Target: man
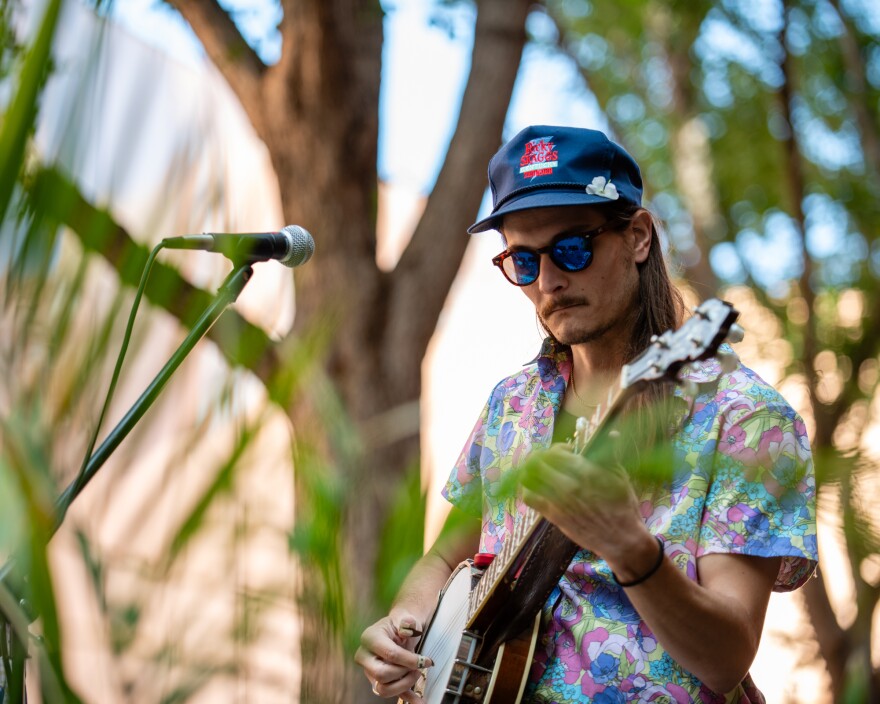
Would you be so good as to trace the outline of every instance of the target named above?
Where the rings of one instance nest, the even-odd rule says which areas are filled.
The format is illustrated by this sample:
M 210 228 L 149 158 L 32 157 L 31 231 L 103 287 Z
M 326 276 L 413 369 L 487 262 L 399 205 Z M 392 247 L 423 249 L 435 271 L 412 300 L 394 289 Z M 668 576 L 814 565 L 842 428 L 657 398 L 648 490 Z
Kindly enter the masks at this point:
M 670 401 L 680 411 L 667 474 L 653 482 L 632 477 L 632 472 L 598 466 L 566 445 L 578 416 L 590 416 L 626 363 L 647 347 L 650 337 L 682 323 L 682 299 L 670 282 L 654 220 L 641 206 L 642 184 L 638 166 L 623 149 L 593 130 L 539 126 L 525 128 L 495 155 L 488 166 L 494 206 L 491 215 L 470 228 L 471 234 L 494 228 L 502 233 L 505 249 L 493 262 L 532 302 L 548 337 L 536 361 L 496 386 L 443 491 L 454 507 L 438 541 L 409 574 L 388 616 L 365 630 L 357 657 L 378 696 L 421 701 L 411 689 L 430 662 L 412 652 L 418 639 L 408 636 L 428 623 L 439 591 L 456 565 L 476 552 L 497 554 L 528 505 L 581 547 L 543 608 L 540 634 L 523 702 L 747 702 L 764 700 L 747 674 L 758 646 L 770 592 L 796 589 L 810 576 L 816 564 L 815 489 L 809 447 L 803 422 L 776 392 L 742 364 L 726 373 L 715 360 L 699 364 L 688 374 L 699 390 L 691 398 L 676 390 Z M 497 487 L 513 471 L 523 484 L 520 498 L 511 499 Z M 482 507 L 482 522 L 466 518 L 475 505 Z

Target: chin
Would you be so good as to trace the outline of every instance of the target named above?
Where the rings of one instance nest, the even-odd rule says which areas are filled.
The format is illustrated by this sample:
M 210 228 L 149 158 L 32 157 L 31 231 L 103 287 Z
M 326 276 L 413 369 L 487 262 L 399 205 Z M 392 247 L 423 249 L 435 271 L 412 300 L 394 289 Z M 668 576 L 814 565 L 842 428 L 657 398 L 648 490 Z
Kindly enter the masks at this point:
M 554 338 L 559 342 L 565 345 L 570 346 L 592 342 L 602 337 L 602 333 L 588 330 L 560 330 L 551 332 Z
M 561 343 L 568 346 L 592 343 L 606 338 L 613 328 L 612 324 L 607 325 L 591 326 L 559 326 L 559 329 L 554 330 L 550 330 L 555 339 Z

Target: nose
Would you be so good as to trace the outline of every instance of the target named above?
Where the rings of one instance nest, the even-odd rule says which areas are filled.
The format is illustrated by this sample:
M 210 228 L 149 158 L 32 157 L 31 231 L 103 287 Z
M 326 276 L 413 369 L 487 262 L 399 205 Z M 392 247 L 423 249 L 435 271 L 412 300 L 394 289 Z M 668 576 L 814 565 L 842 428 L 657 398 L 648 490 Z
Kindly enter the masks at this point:
M 542 293 L 551 293 L 556 292 L 566 287 L 568 282 L 567 273 L 557 267 L 550 257 L 548 253 L 545 252 L 540 255 L 541 259 L 539 274 L 537 281 L 539 289 Z

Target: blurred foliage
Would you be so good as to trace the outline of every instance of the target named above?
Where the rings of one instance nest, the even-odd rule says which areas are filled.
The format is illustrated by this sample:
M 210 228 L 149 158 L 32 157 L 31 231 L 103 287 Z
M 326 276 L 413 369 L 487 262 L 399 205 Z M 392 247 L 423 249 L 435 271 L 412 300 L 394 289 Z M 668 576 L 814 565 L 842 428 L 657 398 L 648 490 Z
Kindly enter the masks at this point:
M 282 355 L 264 331 L 229 310 L 208 333 L 230 368 L 219 388 L 206 395 L 200 416 L 177 427 L 168 467 L 153 469 L 167 473 L 199 449 L 224 418 L 233 439 L 228 454 L 218 458 L 206 481 L 176 516 L 159 559 L 114 555 L 94 535 L 100 522 L 73 525 L 73 536 L 104 627 L 120 698 L 139 701 L 181 702 L 200 696 L 218 681 L 248 679 L 246 649 L 264 639 L 281 610 L 315 609 L 328 632 L 353 649 L 365 615 L 349 613 L 350 580 L 343 577 L 341 531 L 345 518 L 342 484 L 346 466 L 360 459 L 363 447 L 338 397 L 318 364 L 333 331 L 328 324 L 287 343 Z M 39 693 L 44 701 L 77 701 L 62 667 L 61 648 L 77 650 L 77 635 L 61 634 L 59 611 L 80 608 L 56 594 L 47 551 L 58 517 L 57 498 L 78 469 L 78 460 L 93 430 L 132 298 L 150 251 L 121 227 L 108 207 L 94 204 L 80 191 L 75 178 L 56 166 L 37 163 L 30 143 L 39 115 L 39 100 L 51 68 L 50 41 L 62 2 L 54 0 L 31 44 L 19 48 L 12 2 L 0 5 L 0 77 L 10 99 L 2 108 L 0 187 L 0 373 L 5 379 L 0 391 L 0 556 L 5 574 L 0 586 L 0 613 L 27 647 L 39 673 Z M 298 514 L 284 543 L 300 567 L 318 575 L 322 588 L 320 604 L 295 604 L 288 572 L 279 568 L 269 584 L 237 584 L 229 630 L 193 654 L 184 643 L 203 630 L 210 611 L 189 610 L 165 635 L 155 638 L 157 606 L 180 588 L 192 556 L 205 554 L 236 571 L 251 543 L 266 532 L 268 516 L 252 515 L 241 508 L 251 469 L 260 463 L 252 454 L 271 412 L 286 411 L 292 399 L 309 392 L 316 421 L 333 439 L 330 453 L 313 444 L 306 427 L 297 430 L 296 489 L 308 509 Z M 156 261 L 144 294 L 151 307 L 141 312 L 126 372 L 151 352 L 145 350 L 161 314 L 173 316 L 183 329 L 192 325 L 214 295 L 189 283 L 173 266 Z M 387 525 L 385 555 L 391 568 L 381 581 L 387 601 L 414 560 L 421 554 L 424 505 L 417 464 L 406 477 Z M 261 379 L 269 402 L 258 415 L 239 420 L 241 368 Z M 150 449 L 152 419 L 148 414 L 118 451 L 117 464 L 126 464 Z M 0 676 L 0 701 L 19 701 L 22 683 L 11 670 L 6 638 L 0 636 L 0 657 L 7 668 Z M 170 483 L 142 496 L 133 513 L 131 541 L 139 538 L 138 526 L 175 486 Z M 124 478 L 118 474 L 107 480 L 117 491 Z M 201 585 L 207 594 L 216 593 L 218 585 Z M 295 643 L 286 642 L 282 650 L 295 653 Z M 226 542 L 217 546 L 218 524 Z M 136 132 L 137 118 L 127 126 Z M 71 124 L 79 119 L 71 108 Z
M 23 700 L 23 659 L 28 649 L 33 646 L 41 690 L 46 701 L 78 701 L 66 684 L 61 659 L 61 635 L 45 548 L 53 527 L 53 484 L 49 476 L 49 458 L 40 435 L 32 433 L 34 416 L 40 412 L 38 403 L 30 403 L 18 408 L 15 415 L 4 414 L 0 421 L 3 451 L 0 455 L 0 481 L 3 487 L 1 515 L 19 518 L 17 523 L 4 525 L 0 550 L 8 558 L 0 585 L 3 603 L 0 636 L 3 646 L 3 686 L 0 691 L 11 700 Z M 20 47 L 12 38 L 12 8 L 5 2 L 0 10 L 0 32 L 4 39 L 0 49 L 0 67 L 6 80 L 14 81 L 12 96 L 4 108 L 0 130 L 0 221 L 7 220 L 7 212 L 16 206 L 28 138 L 35 126 L 38 97 L 50 69 L 52 41 L 60 9 L 60 0 L 53 0 L 47 4 L 37 33 L 29 47 Z M 28 628 L 34 614 L 40 614 L 41 639 L 33 644 Z M 3 267 L 12 274 L 9 281 L 18 277 L 17 266 Z M 24 321 L 32 322 L 32 310 L 24 312 Z M 4 306 L 3 317 L 7 317 L 9 309 Z
M 380 541 L 380 548 L 376 563 L 376 591 L 379 608 L 387 612 L 405 577 L 424 550 L 424 530 L 426 515 L 426 496 L 422 486 L 420 466 L 416 464 L 410 466 L 401 485 L 396 488 L 391 510 L 386 518 Z
M 88 203 L 71 180 L 53 169 L 35 165 L 30 140 L 38 120 L 40 97 L 50 71 L 52 41 L 62 2 L 50 0 L 32 38 L 18 47 L 21 6 L 4 2 L 0 10 L 0 63 L 6 100 L 0 116 L 0 320 L 0 373 L 5 381 L 0 389 L 0 546 L 0 614 L 10 628 L 0 627 L 0 701 L 22 702 L 23 659 L 28 652 L 42 701 L 76 702 L 61 660 L 62 647 L 77 650 L 76 636 L 62 635 L 59 609 L 77 611 L 69 596 L 59 602 L 55 586 L 60 577 L 67 592 L 65 575 L 52 574 L 46 546 L 57 528 L 59 488 L 72 478 L 92 428 L 121 335 L 120 316 L 131 303 L 131 290 L 146 262 L 146 248 L 134 243 L 107 212 Z M 175 630 L 155 652 L 143 654 L 143 617 L 156 597 L 134 588 L 120 596 L 109 583 L 120 570 L 95 542 L 92 531 L 76 530 L 80 554 L 108 629 L 111 654 L 121 665 L 125 656 L 153 662 L 132 677 L 120 665 L 119 680 L 124 691 L 145 693 L 147 700 L 183 701 L 204 688 L 215 675 L 234 673 L 238 666 L 217 642 L 205 650 L 198 665 L 187 665 L 178 645 L 187 629 Z M 242 459 L 256 432 L 247 426 L 236 433 L 235 447 L 179 526 L 163 562 L 139 565 L 143 581 L 153 581 L 157 590 L 180 568 L 180 556 L 196 538 L 205 536 L 208 511 L 230 504 L 230 495 L 241 491 L 242 467 L 253 466 L 253 458 Z M 159 264 L 147 293 L 152 303 L 172 309 L 186 325 L 211 301 L 211 294 L 185 283 L 175 269 Z M 276 602 L 288 589 L 280 574 L 277 586 L 243 586 L 227 650 L 235 656 L 235 642 L 247 644 L 261 631 L 260 604 Z M 264 355 L 269 343 L 265 333 L 232 314 L 211 333 L 223 342 L 232 360 L 258 366 L 249 355 Z M 182 426 L 175 440 L 183 457 L 213 423 L 237 404 L 234 374 L 212 395 L 214 405 L 192 429 Z M 235 529 L 228 551 L 263 528 L 229 524 Z M 136 334 L 137 347 L 142 348 L 144 327 Z M 155 316 L 149 310 L 145 316 L 148 329 Z M 118 454 L 131 458 L 131 448 Z
M 793 212 L 782 140 L 790 130 L 779 102 L 784 77 L 780 63 L 785 53 L 795 65 L 793 109 L 794 128 L 803 157 L 809 253 L 817 265 L 815 288 L 851 286 L 877 273 L 876 263 L 865 261 L 878 219 L 876 168 L 863 156 L 851 100 L 864 101 L 876 121 L 880 84 L 877 78 L 877 11 L 869 4 L 852 3 L 853 27 L 866 74 L 875 78 L 858 97 L 847 87 L 853 76 L 844 65 L 841 48 L 843 27 L 832 4 L 817 1 L 797 3 L 785 16 L 779 2 L 662 2 L 639 0 L 619 3 L 550 0 L 546 7 L 560 27 L 559 44 L 580 66 L 589 88 L 597 97 L 615 132 L 643 165 L 648 197 L 669 226 L 670 241 L 680 254 L 691 245 L 693 213 L 687 209 L 681 182 L 688 177 L 674 162 L 677 135 L 690 122 L 706 137 L 707 154 L 689 154 L 690 161 L 701 160 L 712 182 L 701 184 L 717 200 L 718 227 L 710 232 L 703 255 L 711 258 L 722 283 L 751 283 L 784 302 L 787 282 L 801 273 L 798 247 L 784 246 Z M 783 251 L 772 267 L 756 259 L 769 246 Z

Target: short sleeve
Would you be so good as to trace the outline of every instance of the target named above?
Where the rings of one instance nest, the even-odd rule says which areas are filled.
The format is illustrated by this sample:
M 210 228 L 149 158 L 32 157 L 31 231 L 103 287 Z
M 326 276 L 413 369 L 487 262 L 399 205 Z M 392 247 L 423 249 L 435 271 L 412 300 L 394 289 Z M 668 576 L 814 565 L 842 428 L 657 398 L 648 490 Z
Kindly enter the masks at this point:
M 804 423 L 786 404 L 767 404 L 732 414 L 721 425 L 714 450 L 713 474 L 701 523 L 698 555 L 713 553 L 730 553 L 764 557 L 782 557 L 781 565 L 774 587 L 774 591 L 790 591 L 802 585 L 814 571 L 817 561 L 815 475 Z
M 491 452 L 486 446 L 486 432 L 488 424 L 490 403 L 487 403 L 469 436 L 459 456 L 441 493 L 452 505 L 474 516 L 480 516 L 481 512 L 482 479 L 481 474 L 481 456 L 486 452 Z

